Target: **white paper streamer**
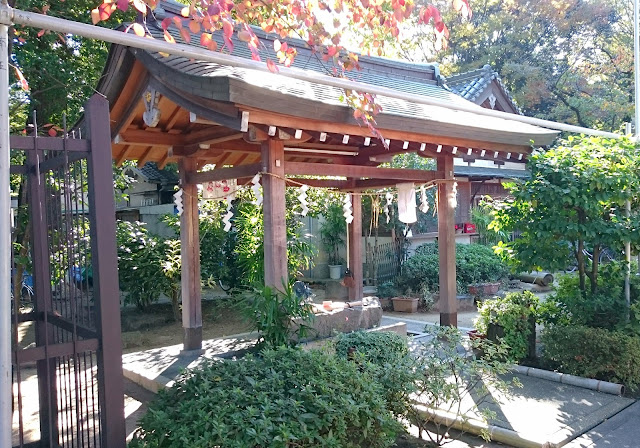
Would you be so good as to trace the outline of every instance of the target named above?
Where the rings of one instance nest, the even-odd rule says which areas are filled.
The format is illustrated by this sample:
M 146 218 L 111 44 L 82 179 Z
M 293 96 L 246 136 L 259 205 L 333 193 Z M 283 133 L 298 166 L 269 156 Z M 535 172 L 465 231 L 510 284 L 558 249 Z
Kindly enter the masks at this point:
M 254 203 L 257 207 L 261 205 L 263 201 L 262 189 L 260 183 L 260 179 L 261 177 L 259 173 L 253 177 L 251 181 L 252 185 L 251 190 L 255 197 L 255 199 Z
M 229 232 L 231 229 L 232 225 L 230 221 L 233 216 L 233 212 L 231 211 L 232 207 L 232 202 L 235 196 L 231 195 L 225 198 L 225 199 L 227 203 L 227 212 L 221 221 L 225 224 L 224 229 L 225 232 Z
M 301 209 L 300 213 L 302 216 L 306 216 L 309 210 L 308 206 L 307 195 L 308 186 L 307 185 L 303 185 L 299 187 L 300 194 L 298 195 L 298 199 L 300 202 Z
M 183 198 L 182 200 L 183 191 L 184 190 L 180 189 L 173 195 L 174 199 L 174 204 L 176 205 L 177 211 L 178 216 L 181 216 L 183 212 Z
M 351 196 L 350 194 L 346 194 L 344 199 L 343 210 L 343 215 L 345 218 L 346 223 L 349 224 L 353 221 L 352 208 Z
M 386 199 L 386 203 L 383 210 L 386 216 L 386 223 L 388 224 L 390 221 L 390 207 L 392 204 L 393 199 L 393 195 L 391 192 L 387 192 L 385 197 Z
M 420 196 L 421 198 L 420 211 L 424 213 L 427 213 L 429 209 L 428 199 L 427 198 L 426 189 L 424 185 L 423 184 L 420 188 Z

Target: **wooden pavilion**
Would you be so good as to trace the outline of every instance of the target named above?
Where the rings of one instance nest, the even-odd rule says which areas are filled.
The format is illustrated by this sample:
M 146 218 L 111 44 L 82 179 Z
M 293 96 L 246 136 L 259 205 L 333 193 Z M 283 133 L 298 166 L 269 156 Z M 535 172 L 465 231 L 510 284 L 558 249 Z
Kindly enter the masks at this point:
M 344 94 L 340 89 L 288 78 L 275 74 L 231 67 L 113 45 L 98 89 L 109 99 L 113 158 L 119 164 L 126 160 L 137 160 L 139 166 L 154 160 L 160 168 L 171 162 L 179 163 L 184 210 L 181 216 L 183 321 L 185 350 L 201 348 L 202 336 L 197 184 L 209 181 L 236 179 L 245 183 L 257 173 L 263 173 L 265 276 L 266 284 L 278 286 L 287 275 L 284 189 L 289 179 L 312 186 L 353 192 L 394 186 L 401 182 L 437 182 L 439 202 L 440 282 L 441 324 L 457 325 L 454 225 L 455 194 L 453 159 L 463 154 L 469 158 L 525 162 L 533 146 L 550 145 L 558 132 L 505 119 L 493 118 L 455 110 L 456 104 L 471 104 L 443 87 L 437 65 L 405 63 L 381 58 L 360 57 L 361 70 L 352 74 L 355 80 L 440 99 L 449 103 L 451 107 L 432 107 L 390 98 L 377 98 L 384 111 L 376 117 L 377 128 L 388 142 L 389 150 L 353 118 L 352 112 L 339 98 Z M 356 284 L 348 293 L 351 300 L 362 297 L 361 196 L 353 195 L 353 222 L 348 226 L 351 267 Z M 378 165 L 405 151 L 438 160 L 434 171 L 382 168 Z M 298 54 L 294 66 L 326 73 L 331 69 L 299 41 L 292 40 L 287 43 L 297 48 Z M 164 0 L 156 11 L 158 21 L 168 16 L 179 16 L 184 5 Z M 263 57 L 272 57 L 273 38 L 256 30 L 264 45 Z M 250 52 L 242 42 L 237 42 L 233 55 L 250 58 Z M 158 38 L 163 38 L 159 23 L 148 23 L 149 30 Z M 212 171 L 199 171 L 206 164 L 216 164 Z M 338 176 L 342 181 L 312 177 Z M 193 34 L 190 42 L 200 42 L 199 36 Z

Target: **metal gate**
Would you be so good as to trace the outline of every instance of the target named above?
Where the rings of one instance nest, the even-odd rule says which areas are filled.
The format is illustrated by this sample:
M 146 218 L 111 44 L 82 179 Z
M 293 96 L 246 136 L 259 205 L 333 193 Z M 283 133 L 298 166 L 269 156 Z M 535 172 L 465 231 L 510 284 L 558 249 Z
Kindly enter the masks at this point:
M 12 306 L 13 400 L 13 445 L 17 447 L 96 447 L 117 448 L 125 446 L 124 408 L 114 203 L 108 102 L 95 94 L 86 104 L 84 122 L 69 135 L 65 130 L 64 137 L 38 137 L 37 124 L 30 137 L 11 137 L 12 159 L 23 160 L 22 165 L 12 165 L 13 183 L 20 182 L 17 219 L 28 218 L 28 222 L 14 224 Z

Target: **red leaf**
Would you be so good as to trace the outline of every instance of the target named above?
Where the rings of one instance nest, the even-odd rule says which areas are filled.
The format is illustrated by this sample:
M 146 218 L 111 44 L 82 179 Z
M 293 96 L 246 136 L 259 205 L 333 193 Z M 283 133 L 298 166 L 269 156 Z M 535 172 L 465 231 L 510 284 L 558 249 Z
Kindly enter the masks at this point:
M 169 17 L 165 17 L 167 18 L 163 19 L 161 24 L 163 29 L 166 30 L 167 30 L 170 25 L 172 21 L 173 20 Z
M 56 137 L 57 136 L 57 132 L 54 128 L 50 128 L 48 132 L 48 135 L 52 137 Z
M 278 73 L 278 68 L 274 61 L 270 59 L 268 59 L 267 62 L 267 68 L 273 73 Z
M 336 46 L 331 46 L 327 48 L 327 53 L 329 57 L 332 57 L 337 53 L 338 49 Z
M 98 8 L 98 12 L 99 20 L 97 21 L 105 21 L 109 19 L 111 14 L 111 5 L 103 3 Z
M 37 36 L 38 38 L 41 37 L 45 34 L 45 30 L 43 29 L 41 30 L 37 33 Z
M 230 39 L 233 33 L 233 25 L 227 20 L 223 20 L 223 29 L 224 37 Z
M 174 15 L 173 20 L 174 24 L 179 28 L 182 28 L 182 21 L 179 17 L 175 16 Z
M 117 8 L 121 10 L 122 11 L 127 11 L 129 2 L 129 0 L 117 0 Z
M 181 28 L 180 31 L 181 35 L 183 39 L 187 44 L 190 43 L 191 39 L 191 36 L 189 32 L 186 28 Z
M 208 33 L 202 33 L 200 37 L 200 45 L 204 47 L 208 47 L 212 41 L 212 35 Z
M 200 32 L 201 28 L 201 27 L 200 23 L 194 20 L 191 20 L 189 23 L 189 28 L 192 33 L 196 34 Z
M 220 14 L 220 9 L 218 5 L 216 4 L 211 4 L 207 9 L 208 14 L 212 16 L 216 16 Z
M 243 42 L 249 42 L 251 39 L 251 35 L 248 31 L 244 30 L 243 31 L 239 31 L 237 34 L 239 40 Z

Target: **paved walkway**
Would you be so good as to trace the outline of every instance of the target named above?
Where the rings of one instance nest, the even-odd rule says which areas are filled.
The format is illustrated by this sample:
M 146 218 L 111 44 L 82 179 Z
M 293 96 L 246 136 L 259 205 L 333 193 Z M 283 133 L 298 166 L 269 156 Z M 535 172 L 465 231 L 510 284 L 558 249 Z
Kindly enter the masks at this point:
M 524 387 L 520 389 L 513 389 L 508 397 L 492 389 L 489 399 L 481 405 L 496 412 L 496 418 L 490 422 L 494 440 L 502 442 L 507 446 L 528 447 L 560 447 L 575 439 L 569 446 L 573 448 L 613 448 L 640 447 L 640 404 L 630 399 L 552 381 L 519 374 L 510 374 L 517 377 Z M 170 386 L 182 369 L 196 366 L 205 359 L 227 358 L 241 352 L 253 344 L 250 336 L 205 341 L 205 350 L 198 352 L 181 352 L 181 345 L 123 355 L 123 365 L 125 376 L 145 388 L 154 392 L 163 387 Z M 425 321 L 384 316 L 381 325 L 388 325 L 403 321 L 407 323 L 407 331 L 415 335 L 411 344 L 418 344 L 428 336 L 424 334 Z M 473 408 L 473 397 L 462 406 Z
M 612 417 L 568 444 L 565 448 L 636 448 L 640 446 L 640 402 L 636 402 L 621 412 Z

